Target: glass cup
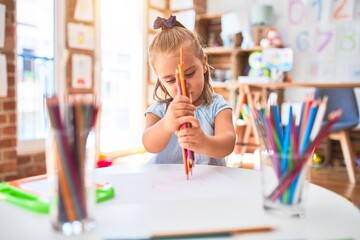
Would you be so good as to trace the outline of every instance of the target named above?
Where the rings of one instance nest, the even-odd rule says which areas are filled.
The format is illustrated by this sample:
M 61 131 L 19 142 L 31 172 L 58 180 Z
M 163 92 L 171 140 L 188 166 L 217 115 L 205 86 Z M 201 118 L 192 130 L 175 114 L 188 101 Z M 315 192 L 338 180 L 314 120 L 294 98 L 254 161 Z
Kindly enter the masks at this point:
M 266 211 L 278 215 L 297 218 L 305 216 L 306 201 L 310 177 L 309 170 L 312 157 L 312 153 L 308 156 L 295 156 L 290 154 L 286 155 L 277 154 L 271 150 L 261 150 L 260 153 L 262 182 L 263 202 L 263 206 Z
M 92 230 L 95 226 L 95 222 L 92 217 L 93 209 L 96 202 L 96 198 L 93 177 L 93 172 L 96 162 L 96 149 L 95 130 L 64 131 L 62 130 L 51 129 L 47 138 L 46 153 L 47 174 L 50 185 L 50 215 L 53 228 L 68 236 L 78 235 Z

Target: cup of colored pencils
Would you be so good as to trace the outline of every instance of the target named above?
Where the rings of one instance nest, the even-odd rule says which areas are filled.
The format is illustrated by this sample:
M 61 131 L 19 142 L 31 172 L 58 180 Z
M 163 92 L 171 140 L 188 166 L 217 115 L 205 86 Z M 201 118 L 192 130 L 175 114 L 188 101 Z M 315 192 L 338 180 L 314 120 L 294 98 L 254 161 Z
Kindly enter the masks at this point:
M 47 110 L 50 121 L 50 129 L 46 144 L 46 153 L 47 173 L 50 186 L 50 212 L 52 224 L 55 230 L 59 231 L 68 236 L 78 235 L 89 231 L 95 227 L 95 223 L 91 215 L 96 201 L 95 192 L 92 175 L 96 165 L 96 143 L 95 124 L 98 116 L 99 108 L 95 101 L 84 96 L 68 97 L 62 107 L 60 106 L 57 96 L 46 97 L 46 102 Z
M 309 171 L 312 161 L 313 152 L 316 148 L 328 134 L 332 126 L 340 117 L 342 113 L 340 109 L 332 112 L 327 117 L 325 114 L 327 99 L 317 99 L 307 98 L 302 104 L 300 119 L 296 119 L 291 104 L 287 115 L 287 124 L 282 124 L 286 121 L 281 121 L 279 107 L 275 104 L 269 106 L 269 108 L 261 107 L 254 109 L 255 118 L 255 122 L 263 148 L 260 152 L 259 150 L 262 169 L 262 183 L 264 200 L 263 203 L 264 209 L 275 214 L 293 217 L 301 217 L 305 215 L 305 207 L 307 195 L 307 188 L 310 176 Z

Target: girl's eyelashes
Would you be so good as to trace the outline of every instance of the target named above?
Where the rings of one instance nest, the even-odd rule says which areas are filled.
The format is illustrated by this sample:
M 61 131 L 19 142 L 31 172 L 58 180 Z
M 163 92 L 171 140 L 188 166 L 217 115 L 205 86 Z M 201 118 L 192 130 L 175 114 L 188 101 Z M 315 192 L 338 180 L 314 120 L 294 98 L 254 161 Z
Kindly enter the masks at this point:
M 175 77 L 174 79 L 170 79 L 166 81 L 166 83 L 171 84 L 171 83 L 175 83 L 176 81 Z
M 187 78 L 191 78 L 195 73 L 195 71 L 191 72 L 185 75 L 186 77 Z
M 165 81 L 167 84 L 171 84 L 176 82 L 176 79 L 174 78 L 168 78 L 170 79 L 166 79 Z M 187 78 L 185 79 L 193 77 L 196 71 L 192 71 L 192 72 L 185 74 L 185 78 Z

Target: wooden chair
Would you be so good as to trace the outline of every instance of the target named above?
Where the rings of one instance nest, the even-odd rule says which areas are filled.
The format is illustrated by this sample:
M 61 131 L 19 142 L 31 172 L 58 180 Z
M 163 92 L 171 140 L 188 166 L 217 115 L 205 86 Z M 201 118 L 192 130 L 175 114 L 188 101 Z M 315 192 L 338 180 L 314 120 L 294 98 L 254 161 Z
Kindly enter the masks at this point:
M 328 101 L 326 113 L 325 117 L 332 111 L 338 109 L 342 109 L 342 115 L 338 122 L 334 124 L 327 139 L 336 140 L 340 142 L 341 148 L 349 179 L 351 183 L 356 183 L 356 160 L 355 156 L 350 140 L 350 130 L 359 124 L 359 114 L 357 102 L 355 93 L 353 88 L 315 88 L 314 99 L 321 98 L 327 95 Z M 329 144 L 329 140 L 327 142 L 325 158 L 327 158 L 331 155 Z M 327 163 L 328 159 L 326 159 Z

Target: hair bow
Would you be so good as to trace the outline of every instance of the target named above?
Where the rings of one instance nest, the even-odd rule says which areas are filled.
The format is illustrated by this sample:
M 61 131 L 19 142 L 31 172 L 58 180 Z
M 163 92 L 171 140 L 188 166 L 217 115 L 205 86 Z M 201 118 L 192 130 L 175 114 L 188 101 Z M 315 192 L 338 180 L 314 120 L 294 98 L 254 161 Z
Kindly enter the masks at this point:
M 153 25 L 154 29 L 165 28 L 163 27 L 169 28 L 173 27 L 176 21 L 176 16 L 171 15 L 168 19 L 163 18 L 159 17 L 155 18 L 157 19 L 155 20 Z

